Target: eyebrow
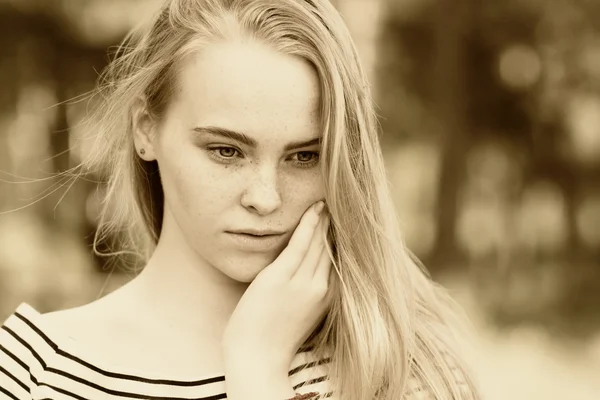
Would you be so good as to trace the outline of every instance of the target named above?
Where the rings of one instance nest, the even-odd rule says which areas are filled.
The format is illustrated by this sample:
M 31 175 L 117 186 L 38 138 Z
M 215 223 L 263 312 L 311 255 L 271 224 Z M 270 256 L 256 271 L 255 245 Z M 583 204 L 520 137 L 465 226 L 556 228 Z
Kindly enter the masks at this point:
M 200 135 L 205 134 L 220 136 L 231 139 L 253 148 L 259 147 L 257 141 L 243 133 L 230 130 L 225 128 L 213 126 L 204 126 L 202 127 L 196 127 L 192 130 Z M 288 151 L 296 149 L 321 144 L 321 137 L 308 140 L 291 142 L 285 145 L 284 150 Z

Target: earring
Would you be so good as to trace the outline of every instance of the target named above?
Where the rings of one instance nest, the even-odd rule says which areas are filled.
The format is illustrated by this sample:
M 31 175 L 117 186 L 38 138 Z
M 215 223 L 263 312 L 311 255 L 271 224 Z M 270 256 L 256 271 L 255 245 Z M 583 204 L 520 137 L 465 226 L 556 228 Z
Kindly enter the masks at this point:
M 140 149 L 140 154 L 143 155 L 145 154 L 145 149 L 141 148 L 143 149 Z

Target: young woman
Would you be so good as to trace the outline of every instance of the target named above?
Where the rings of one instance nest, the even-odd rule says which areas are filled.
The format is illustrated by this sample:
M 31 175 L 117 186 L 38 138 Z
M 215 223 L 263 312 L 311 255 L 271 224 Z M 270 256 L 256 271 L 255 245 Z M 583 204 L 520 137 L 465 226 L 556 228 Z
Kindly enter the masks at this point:
M 88 305 L 42 315 L 26 304 L 22 304 L 0 329 L 0 399 L 287 399 L 299 393 L 345 400 L 398 399 L 479 399 L 474 381 L 456 345 L 453 304 L 447 295 L 428 278 L 403 245 L 388 188 L 370 92 L 349 34 L 336 10 L 325 0 L 168 0 L 148 27 L 138 29 L 124 41 L 98 89 L 103 96 L 90 128 L 97 139 L 87 166 L 107 168 L 110 177 L 100 234 L 126 233 L 118 251 L 138 254 L 144 271 L 122 288 Z

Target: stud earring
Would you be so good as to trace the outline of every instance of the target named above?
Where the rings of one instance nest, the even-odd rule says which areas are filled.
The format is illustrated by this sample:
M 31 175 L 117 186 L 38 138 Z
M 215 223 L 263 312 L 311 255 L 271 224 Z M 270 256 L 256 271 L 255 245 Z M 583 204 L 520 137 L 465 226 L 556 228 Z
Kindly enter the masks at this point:
M 140 149 L 140 154 L 143 155 L 145 154 L 145 149 L 141 148 L 143 149 Z

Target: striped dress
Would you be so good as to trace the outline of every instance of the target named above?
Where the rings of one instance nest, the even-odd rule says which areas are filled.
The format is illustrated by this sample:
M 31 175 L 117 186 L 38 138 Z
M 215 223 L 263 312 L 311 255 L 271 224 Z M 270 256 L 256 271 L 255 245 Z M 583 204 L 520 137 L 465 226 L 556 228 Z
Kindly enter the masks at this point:
M 86 399 L 159 399 L 163 400 L 204 399 L 216 400 L 226 398 L 224 375 L 199 377 L 192 380 L 183 380 L 124 370 L 118 366 L 104 365 L 83 355 L 67 335 L 56 335 L 57 329 L 46 331 L 40 322 L 40 313 L 24 302 L 9 316 L 0 329 L 0 399 L 38 400 L 45 399 L 59 400 Z M 328 358 L 317 361 L 309 350 L 297 354 L 293 360 L 289 374 L 291 383 L 297 393 L 304 393 L 315 391 L 323 394 L 321 398 L 328 397 L 333 398 L 327 386 L 326 365 L 330 361 Z

